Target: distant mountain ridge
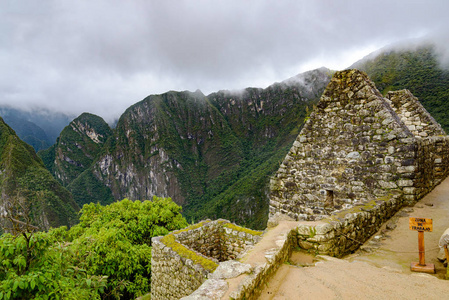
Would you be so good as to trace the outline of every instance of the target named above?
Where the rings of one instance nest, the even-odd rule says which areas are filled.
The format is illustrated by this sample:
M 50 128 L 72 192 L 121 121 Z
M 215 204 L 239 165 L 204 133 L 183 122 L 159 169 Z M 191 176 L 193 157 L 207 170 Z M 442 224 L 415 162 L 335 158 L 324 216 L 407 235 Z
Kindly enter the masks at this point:
M 169 92 L 159 95 L 152 95 L 128 108 L 120 118 L 113 133 L 93 157 L 99 154 L 88 167 L 86 150 L 88 140 L 85 132 L 74 137 L 75 120 L 63 131 L 54 147 L 39 153 L 57 179 L 66 185 L 79 205 L 92 201 L 106 204 L 126 197 L 133 199 L 150 199 L 153 195 L 170 197 L 183 206 L 184 215 L 191 219 L 225 217 L 256 228 L 264 228 L 267 219 L 268 199 L 265 190 L 269 175 L 276 170 L 279 163 L 285 155 L 303 124 L 307 109 L 311 110 L 330 79 L 331 71 L 322 67 L 264 89 L 250 88 L 237 92 L 222 91 L 205 96 L 200 92 Z M 97 135 L 101 121 L 91 128 Z M 81 151 L 69 146 L 68 139 Z M 100 118 L 89 114 L 88 119 Z
M 12 127 L 21 139 L 32 146 L 37 153 L 40 150 L 46 149 L 55 143 L 56 140 L 63 128 L 69 124 L 73 117 L 60 113 L 52 112 L 41 109 L 29 111 L 25 111 L 7 106 L 0 106 L 0 115 L 8 125 Z

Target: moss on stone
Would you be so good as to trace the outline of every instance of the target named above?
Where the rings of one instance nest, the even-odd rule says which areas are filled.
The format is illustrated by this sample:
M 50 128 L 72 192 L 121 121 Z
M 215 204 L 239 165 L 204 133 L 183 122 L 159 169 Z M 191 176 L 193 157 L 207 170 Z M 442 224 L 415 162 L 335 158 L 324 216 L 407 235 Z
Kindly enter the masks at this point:
M 362 205 L 353 207 L 345 210 L 340 211 L 327 218 L 320 220 L 321 222 L 325 222 L 329 223 L 335 221 L 342 221 L 339 219 L 344 219 L 347 214 L 354 214 L 362 212 L 370 211 L 374 209 L 380 204 L 376 203 L 379 201 L 385 202 L 391 200 L 392 195 L 390 193 L 389 195 L 383 196 L 376 199 L 377 200 L 372 200 Z
M 222 226 L 225 227 L 241 232 L 244 232 L 250 234 L 254 236 L 260 236 L 264 233 L 261 231 L 257 231 L 253 230 L 238 226 L 232 223 L 228 223 Z
M 316 228 L 314 227 L 309 227 L 309 238 L 313 238 L 316 234 Z
M 195 264 L 199 264 L 205 269 L 210 272 L 213 272 L 218 266 L 218 264 L 211 260 L 199 255 L 178 242 L 177 243 L 173 234 L 169 234 L 161 239 L 162 244 L 163 243 L 177 253 L 182 257 L 192 260 Z
M 173 232 L 173 234 L 178 234 L 184 232 L 190 231 L 201 227 L 205 224 L 211 222 L 210 220 L 205 220 L 207 221 L 203 221 L 196 224 L 194 224 L 183 229 L 179 230 Z

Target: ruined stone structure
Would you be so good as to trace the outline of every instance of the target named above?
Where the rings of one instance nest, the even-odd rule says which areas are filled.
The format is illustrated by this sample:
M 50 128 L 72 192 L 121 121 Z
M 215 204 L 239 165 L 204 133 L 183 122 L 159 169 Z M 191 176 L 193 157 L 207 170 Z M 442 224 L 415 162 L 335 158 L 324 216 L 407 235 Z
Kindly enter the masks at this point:
M 372 235 L 403 206 L 413 204 L 440 183 L 449 174 L 449 139 L 441 127 L 429 114 L 408 90 L 389 92 L 384 98 L 364 73 L 356 70 L 346 70 L 335 74 L 275 176 L 270 181 L 270 223 L 273 227 L 286 216 L 299 222 L 283 221 L 282 225 L 267 230 L 263 236 L 264 242 L 256 244 L 262 233 L 245 229 L 223 220 L 202 222 L 164 237 L 153 238 L 152 263 L 152 299 L 178 299 L 185 296 L 184 300 L 203 299 L 257 299 L 262 288 L 277 268 L 289 258 L 292 248 L 299 247 L 313 253 L 341 257 L 354 251 Z M 230 276 L 223 274 L 227 263 L 242 270 Z M 243 264 L 249 257 L 253 258 L 251 264 Z M 245 252 L 246 248 L 254 246 L 253 252 Z M 232 285 L 229 280 L 237 280 Z
M 270 212 L 271 217 L 277 213 L 287 215 L 296 220 L 317 220 L 328 217 L 334 213 L 387 196 L 401 196 L 405 204 L 413 204 L 447 176 L 448 171 L 449 139 L 439 125 L 408 90 L 389 92 L 386 99 L 381 95 L 365 73 L 355 70 L 346 70 L 335 74 L 275 176 L 271 179 Z
M 151 299 L 179 299 L 190 294 L 198 288 L 218 266 L 219 262 L 236 259 L 247 247 L 255 244 L 261 237 L 262 232 L 243 228 L 224 220 L 218 220 L 214 221 L 206 220 L 182 230 L 175 231 L 164 237 L 156 237 L 152 239 L 152 256 L 151 260 L 152 270 L 151 283 L 152 281 Z

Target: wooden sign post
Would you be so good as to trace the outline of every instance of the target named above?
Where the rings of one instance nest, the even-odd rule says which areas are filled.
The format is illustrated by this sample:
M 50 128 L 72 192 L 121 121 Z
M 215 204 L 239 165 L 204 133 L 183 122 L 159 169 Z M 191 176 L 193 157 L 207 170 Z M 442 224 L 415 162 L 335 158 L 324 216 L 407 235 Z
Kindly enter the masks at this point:
M 428 273 L 435 274 L 435 268 L 434 264 L 425 264 L 425 255 L 424 236 L 424 232 L 432 232 L 433 226 L 432 219 L 418 218 L 411 217 L 409 220 L 409 226 L 410 230 L 418 231 L 418 238 L 419 258 L 419 262 L 411 262 L 411 271 Z

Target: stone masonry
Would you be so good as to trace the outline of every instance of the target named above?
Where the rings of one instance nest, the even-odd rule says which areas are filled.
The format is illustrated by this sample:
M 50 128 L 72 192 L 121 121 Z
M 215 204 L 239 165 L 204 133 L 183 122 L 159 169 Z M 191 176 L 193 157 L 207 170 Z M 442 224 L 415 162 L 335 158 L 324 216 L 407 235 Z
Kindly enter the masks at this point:
M 152 256 L 151 299 L 179 299 L 192 293 L 212 274 L 221 262 L 235 259 L 249 247 L 255 244 L 261 238 L 262 232 L 246 229 L 224 220 L 213 221 L 207 220 L 181 230 L 175 231 L 164 237 L 156 237 L 152 239 Z
M 432 116 L 428 113 L 415 96 L 413 96 L 411 92 L 407 90 L 402 90 L 398 91 L 391 91 L 387 93 L 386 98 L 390 100 L 390 103 L 393 109 L 415 137 L 441 136 L 445 136 L 446 134 L 439 123 L 436 122 Z
M 270 218 L 276 214 L 284 214 L 296 220 L 317 220 L 328 217 L 334 213 L 390 195 L 403 197 L 405 204 L 413 204 L 447 176 L 448 170 L 449 140 L 442 129 L 408 90 L 390 92 L 385 99 L 364 72 L 356 70 L 346 70 L 340 72 L 336 72 L 321 98 L 276 174 L 270 181 Z

